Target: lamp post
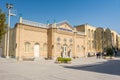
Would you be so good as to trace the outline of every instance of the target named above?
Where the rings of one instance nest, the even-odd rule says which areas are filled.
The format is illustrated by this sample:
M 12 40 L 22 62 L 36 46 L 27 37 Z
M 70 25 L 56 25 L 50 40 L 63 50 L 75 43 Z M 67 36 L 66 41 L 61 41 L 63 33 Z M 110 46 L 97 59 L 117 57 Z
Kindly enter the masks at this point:
M 8 4 L 7 2 L 6 7 L 8 10 L 8 21 L 7 34 L 6 38 L 7 36 L 7 42 L 6 40 L 7 44 L 6 47 L 7 45 L 6 54 L 6 58 L 9 58 L 9 34 L 10 22 L 10 16 L 15 16 L 15 14 L 13 14 L 10 12 L 13 7 L 13 5 L 12 4 Z

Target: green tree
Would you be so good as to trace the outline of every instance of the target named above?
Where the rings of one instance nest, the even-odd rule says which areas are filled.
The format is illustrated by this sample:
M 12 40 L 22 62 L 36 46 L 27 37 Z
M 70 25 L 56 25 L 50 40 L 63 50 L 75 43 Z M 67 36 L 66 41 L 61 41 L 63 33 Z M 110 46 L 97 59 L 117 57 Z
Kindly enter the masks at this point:
M 108 48 L 106 49 L 107 55 L 105 56 L 113 56 L 114 52 L 113 54 L 113 49 L 112 48 Z
M 6 22 L 6 17 L 5 12 L 4 14 L 0 8 L 0 42 L 2 38 L 3 33 L 4 35 L 6 31 L 7 30 L 5 30 L 7 26 L 5 22 Z

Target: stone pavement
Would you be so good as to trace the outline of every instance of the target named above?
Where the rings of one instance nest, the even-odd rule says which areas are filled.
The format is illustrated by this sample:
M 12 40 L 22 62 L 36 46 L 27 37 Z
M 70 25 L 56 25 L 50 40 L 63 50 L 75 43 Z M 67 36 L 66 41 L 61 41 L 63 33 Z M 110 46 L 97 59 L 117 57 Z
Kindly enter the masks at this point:
M 94 58 L 96 57 L 91 57 L 89 58 L 82 58 L 74 59 L 71 64 L 56 64 L 55 65 L 54 60 L 50 60 L 32 61 L 19 61 L 19 62 L 13 59 L 6 59 L 0 58 L 0 80 L 120 80 L 120 67 L 119 69 L 120 63 L 120 58 L 115 58 L 111 60 L 99 59 Z

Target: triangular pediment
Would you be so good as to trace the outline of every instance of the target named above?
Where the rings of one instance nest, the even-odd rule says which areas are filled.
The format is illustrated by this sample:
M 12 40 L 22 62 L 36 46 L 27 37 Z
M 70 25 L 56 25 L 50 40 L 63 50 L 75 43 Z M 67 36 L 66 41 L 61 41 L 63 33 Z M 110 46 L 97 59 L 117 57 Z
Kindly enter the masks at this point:
M 73 30 L 73 27 L 66 21 L 58 23 L 57 22 L 57 26 L 59 29 L 72 30 Z

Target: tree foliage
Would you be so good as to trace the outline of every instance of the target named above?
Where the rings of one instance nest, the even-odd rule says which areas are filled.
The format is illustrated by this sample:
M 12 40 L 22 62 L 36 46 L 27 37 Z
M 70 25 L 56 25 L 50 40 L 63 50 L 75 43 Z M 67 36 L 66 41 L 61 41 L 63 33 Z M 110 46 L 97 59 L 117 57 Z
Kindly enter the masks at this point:
M 4 35 L 6 31 L 7 30 L 5 30 L 7 26 L 5 22 L 6 22 L 6 17 L 5 12 L 4 14 L 0 8 L 0 42 L 2 38 L 3 33 Z
M 113 56 L 114 52 L 113 54 L 113 49 L 111 48 L 107 48 L 106 51 L 107 55 L 105 56 Z

